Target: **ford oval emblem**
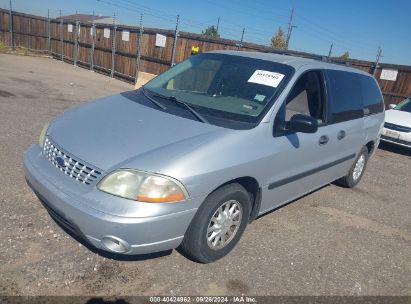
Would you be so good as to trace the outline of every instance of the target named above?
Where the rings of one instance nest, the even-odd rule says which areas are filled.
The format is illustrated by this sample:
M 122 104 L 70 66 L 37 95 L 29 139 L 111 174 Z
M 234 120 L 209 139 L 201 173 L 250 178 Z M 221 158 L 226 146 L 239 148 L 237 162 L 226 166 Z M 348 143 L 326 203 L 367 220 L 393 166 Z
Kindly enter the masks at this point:
M 55 160 L 60 167 L 65 168 L 66 166 L 66 161 L 61 157 L 57 156 L 56 158 L 55 156 Z

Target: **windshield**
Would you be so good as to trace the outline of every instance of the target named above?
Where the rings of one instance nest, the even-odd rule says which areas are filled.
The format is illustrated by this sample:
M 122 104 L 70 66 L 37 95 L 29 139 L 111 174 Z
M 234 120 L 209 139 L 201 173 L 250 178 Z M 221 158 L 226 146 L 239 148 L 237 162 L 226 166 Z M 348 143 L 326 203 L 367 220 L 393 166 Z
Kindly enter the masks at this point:
M 210 53 L 193 56 L 160 75 L 145 85 L 144 88 L 151 93 L 153 97 L 164 103 L 175 101 L 184 102 L 193 108 L 211 123 L 223 126 L 227 124 L 227 120 L 237 122 L 254 125 L 259 121 L 272 104 L 292 75 L 294 69 L 289 66 L 274 62 L 238 56 Z
M 394 110 L 398 110 L 411 113 L 411 98 L 407 98 L 398 104 L 394 109 Z

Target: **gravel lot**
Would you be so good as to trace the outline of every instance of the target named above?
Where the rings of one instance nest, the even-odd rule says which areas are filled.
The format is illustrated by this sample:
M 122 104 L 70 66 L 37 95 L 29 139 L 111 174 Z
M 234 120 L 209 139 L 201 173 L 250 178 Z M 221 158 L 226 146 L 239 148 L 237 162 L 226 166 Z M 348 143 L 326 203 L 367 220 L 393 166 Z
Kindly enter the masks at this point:
M 385 145 L 370 162 L 362 182 L 354 189 L 344 189 L 334 185 L 327 186 L 255 221 L 247 229 L 240 243 L 229 256 L 213 264 L 203 265 L 192 262 L 175 251 L 126 259 L 103 256 L 93 252 L 67 234 L 53 221 L 25 182 L 22 165 L 22 152 L 36 141 L 44 123 L 62 111 L 90 99 L 132 89 L 129 84 L 51 59 L 8 55 L 0 55 L 0 209 L 0 295 L 223 295 L 411 295 L 411 152 Z

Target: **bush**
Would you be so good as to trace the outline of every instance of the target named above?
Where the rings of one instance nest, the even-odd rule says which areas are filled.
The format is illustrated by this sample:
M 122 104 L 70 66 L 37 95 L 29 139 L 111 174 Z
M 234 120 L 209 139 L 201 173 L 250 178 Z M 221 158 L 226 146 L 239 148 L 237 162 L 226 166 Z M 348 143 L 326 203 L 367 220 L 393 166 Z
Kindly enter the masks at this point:
M 5 53 L 9 52 L 10 48 L 3 43 L 5 42 L 0 41 L 0 53 Z

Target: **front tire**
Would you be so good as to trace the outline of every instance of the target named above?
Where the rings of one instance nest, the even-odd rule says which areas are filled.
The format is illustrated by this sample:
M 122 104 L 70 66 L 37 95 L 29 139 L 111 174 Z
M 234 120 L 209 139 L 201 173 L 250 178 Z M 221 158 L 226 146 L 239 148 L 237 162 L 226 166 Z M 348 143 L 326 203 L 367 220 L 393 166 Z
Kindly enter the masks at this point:
M 365 171 L 368 160 L 369 155 L 368 153 L 368 149 L 365 147 L 363 147 L 349 171 L 347 175 L 338 180 L 337 181 L 338 184 L 344 187 L 351 188 L 356 186 L 360 181 Z
M 186 256 L 195 261 L 202 263 L 209 263 L 217 260 L 228 254 L 235 246 L 241 237 L 247 225 L 251 209 L 251 201 L 249 193 L 240 184 L 234 183 L 222 187 L 216 190 L 209 195 L 200 207 L 187 230 L 180 248 Z

